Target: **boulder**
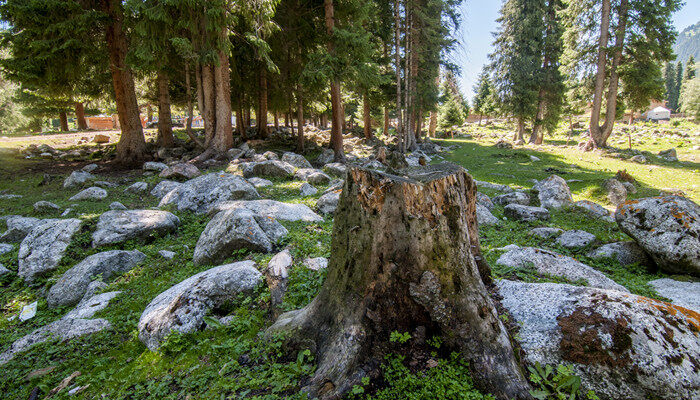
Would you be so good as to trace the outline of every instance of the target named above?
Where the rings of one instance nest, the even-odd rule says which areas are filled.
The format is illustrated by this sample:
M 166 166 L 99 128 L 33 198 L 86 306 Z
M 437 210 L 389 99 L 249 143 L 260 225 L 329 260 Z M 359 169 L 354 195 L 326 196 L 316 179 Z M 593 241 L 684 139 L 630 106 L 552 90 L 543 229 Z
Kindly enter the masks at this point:
M 303 198 L 304 197 L 312 196 L 318 193 L 318 189 L 306 182 L 301 185 L 300 190 L 300 194 Z
M 37 201 L 33 206 L 34 210 L 39 213 L 48 213 L 57 212 L 61 210 L 61 207 L 54 203 L 47 201 L 42 201 Z
M 81 187 L 87 184 L 87 183 L 96 179 L 96 177 L 90 173 L 85 171 L 73 171 L 65 180 L 63 186 L 65 188 L 76 188 Z
M 537 273 L 565 278 L 572 282 L 581 281 L 585 281 L 587 286 L 628 292 L 628 290 L 607 277 L 602 273 L 589 266 L 582 263 L 570 257 L 561 255 L 547 250 L 529 247 L 510 250 L 500 256 L 496 263 L 505 266 L 518 269 L 524 269 L 533 268 Z
M 676 149 L 674 148 L 673 148 L 665 150 L 659 152 L 659 157 L 665 160 L 665 161 L 674 162 L 678 161 Z
M 100 144 L 104 144 L 109 143 L 110 139 L 111 138 L 107 135 L 101 134 L 96 134 L 93 138 L 93 143 Z
M 700 316 L 692 311 L 660 301 L 617 291 L 550 283 L 525 283 L 502 280 L 498 282 L 498 290 L 502 299 L 501 304 L 508 312 L 518 328 L 517 340 L 525 354 L 527 363 L 556 366 L 564 364 L 572 366 L 574 374 L 580 377 L 584 388 L 592 390 L 602 399 L 683 399 L 700 398 L 700 388 L 698 332 Z
M 331 163 L 334 161 L 334 153 L 332 149 L 324 149 L 318 157 L 317 156 L 316 162 L 317 164 L 324 165 Z
M 259 198 L 259 194 L 251 184 L 240 176 L 227 173 L 210 173 L 188 181 L 176 187 L 162 198 L 158 206 L 161 207 L 171 204 L 175 205 L 179 211 L 187 210 L 197 213 L 203 213 L 216 204 L 230 200 L 250 200 Z
M 118 202 L 111 202 L 109 206 L 110 210 L 126 210 L 127 208 L 122 203 Z
M 659 295 L 671 300 L 673 304 L 692 310 L 700 314 L 700 282 L 691 282 L 679 281 L 668 278 L 663 278 L 648 282 Z
M 189 180 L 201 175 L 201 171 L 194 165 L 189 163 L 180 163 L 169 167 L 164 170 L 160 172 L 159 176 L 163 178 L 177 180 Z
M 14 248 L 14 246 L 10 244 L 2 243 L 0 243 L 0 255 L 2 255 L 11 252 Z
M 571 230 L 563 233 L 557 238 L 556 243 L 561 246 L 570 249 L 580 249 L 588 246 L 593 243 L 596 239 L 595 235 L 585 231 L 581 230 Z
M 316 205 L 316 209 L 324 215 L 333 214 L 337 208 L 340 196 L 341 191 L 332 191 L 324 194 L 318 199 Z
M 596 203 L 586 200 L 581 200 L 573 203 L 573 207 L 581 210 L 588 214 L 589 216 L 609 222 L 615 222 L 614 218 L 611 212 L 606 209 L 602 206 Z
M 549 239 L 553 237 L 557 237 L 563 233 L 563 230 L 559 228 L 549 227 L 537 227 L 539 228 L 534 228 L 529 231 L 532 235 L 536 236 L 543 239 Z
M 91 173 L 98 169 L 98 165 L 93 163 L 89 164 L 88 164 L 81 168 L 81 170 L 86 172 Z
M 265 187 L 273 185 L 273 183 L 269 180 L 262 178 L 256 177 L 252 177 L 248 179 L 248 182 L 253 185 L 256 189 L 261 187 Z
M 530 201 L 530 197 L 527 193 L 517 191 L 508 193 L 496 196 L 491 200 L 495 203 L 504 206 L 511 204 L 529 205 Z
M 305 259 L 303 263 L 307 268 L 315 271 L 319 271 L 328 267 L 328 259 L 324 257 L 316 257 L 314 258 L 309 258 Z
M 4 365 L 11 360 L 19 353 L 23 352 L 35 345 L 51 340 L 57 340 L 64 341 L 83 336 L 96 333 L 111 328 L 110 322 L 104 319 L 88 319 L 93 317 L 95 313 L 105 308 L 113 298 L 117 296 L 120 292 L 109 292 L 97 295 L 80 303 L 75 309 L 68 313 L 62 318 L 49 324 L 39 328 L 12 343 L 8 349 L 0 354 L 0 365 Z
M 505 193 L 509 193 L 514 191 L 514 189 L 509 186 L 505 185 L 482 181 L 475 180 L 476 186 L 477 184 L 477 189 L 488 189 L 497 191 Z
M 303 168 L 296 171 L 294 175 L 295 179 L 303 180 L 315 185 L 323 185 L 327 184 L 331 181 L 330 177 L 321 171 L 311 168 Z
M 535 207 L 516 204 L 510 204 L 504 207 L 504 215 L 511 219 L 526 221 L 548 220 L 550 218 L 550 214 L 548 210 L 544 208 L 540 207 Z
M 176 252 L 165 250 L 160 250 L 158 253 L 160 256 L 168 260 L 170 260 L 174 258 L 177 254 Z
M 281 161 L 286 162 L 292 165 L 297 168 L 312 168 L 312 166 L 306 158 L 301 155 L 291 152 L 285 152 L 282 156 Z
M 122 274 L 130 270 L 146 258 L 145 254 L 137 250 L 130 251 L 118 250 L 114 250 L 95 254 L 88 257 L 64 273 L 48 292 L 47 301 L 49 307 L 58 307 L 77 304 L 82 299 L 86 292 L 90 283 L 97 277 L 103 281 L 107 281 L 116 275 Z
M 292 165 L 286 162 L 278 160 L 269 160 L 261 162 L 251 163 L 243 169 L 243 173 L 244 177 L 249 178 L 255 176 L 286 178 L 290 178 L 293 177 L 295 169 Z
M 499 219 L 493 215 L 489 209 L 478 203 L 476 205 L 476 212 L 477 222 L 479 226 L 495 225 L 501 222 Z
M 204 324 L 204 317 L 212 310 L 222 306 L 236 299 L 239 294 L 251 292 L 262 280 L 262 274 L 256 269 L 254 261 L 245 261 L 216 267 L 197 274 L 183 281 L 160 294 L 148 305 L 142 314 L 138 326 L 139 338 L 150 350 L 155 351 L 171 332 L 188 333 L 202 328 Z
M 124 192 L 136 194 L 144 192 L 148 190 L 148 183 L 146 182 L 136 182 L 131 185 L 126 188 L 125 188 Z
M 241 149 L 237 148 L 233 148 L 228 150 L 227 155 L 230 160 L 234 160 L 242 157 L 245 153 L 245 151 Z
M 35 226 L 27 236 L 22 241 L 19 249 L 18 258 L 18 270 L 19 276 L 29 283 L 33 282 L 35 278 L 54 270 L 58 265 L 73 237 L 78 231 L 81 225 L 80 219 L 48 219 Z
M 494 205 L 490 197 L 487 195 L 483 193 L 476 191 L 476 196 L 477 204 L 481 204 L 481 205 L 489 210 L 489 211 L 493 209 Z
M 90 187 L 81 191 L 68 199 L 71 201 L 92 200 L 101 200 L 107 198 L 107 192 L 105 189 L 98 187 Z
M 144 163 L 142 168 L 144 171 L 148 171 L 161 172 L 169 168 L 168 167 L 167 165 L 161 162 L 153 162 L 149 161 Z
M 329 163 L 324 165 L 323 170 L 330 175 L 342 178 L 343 177 L 344 177 L 347 169 L 346 165 L 342 163 Z
M 174 232 L 180 224 L 180 219 L 170 212 L 158 210 L 131 210 L 119 211 L 115 210 L 106 212 L 101 215 L 98 221 L 96 229 L 92 236 L 93 241 L 91 246 L 96 247 L 108 244 L 119 243 L 128 240 L 138 238 L 144 238 L 154 235 L 162 235 L 170 232 Z
M 34 227 L 43 222 L 43 221 L 37 218 L 18 216 L 11 216 L 6 219 L 7 230 L 0 236 L 0 241 L 5 242 L 21 242 L 31 231 Z
M 1 264 L 0 265 L 0 279 L 5 276 L 12 273 L 12 271 L 8 269 Z
M 533 191 L 537 194 L 541 207 L 549 209 L 567 206 L 573 203 L 571 192 L 565 180 L 557 175 L 551 175 L 550 177 L 544 180 L 540 181 L 533 187 Z
M 262 200 L 240 201 L 234 201 L 221 203 L 210 209 L 209 214 L 213 215 L 223 211 L 235 209 L 246 209 L 254 213 L 262 216 L 279 220 L 288 221 L 319 222 L 324 219 L 304 204 L 287 203 L 266 199 Z
M 644 164 L 648 163 L 646 157 L 640 154 L 641 155 L 636 155 L 630 158 L 630 161 L 637 163 Z
M 660 268 L 670 273 L 690 274 L 700 277 L 700 220 L 700 206 L 685 197 L 677 196 L 664 196 L 629 201 L 619 206 L 615 214 L 616 220 L 620 228 L 637 242 L 653 259 Z
M 162 180 L 151 190 L 150 194 L 155 197 L 161 199 L 166 195 L 181 185 L 181 183 L 179 182 L 168 180 Z
M 627 195 L 627 191 L 625 187 L 621 182 L 616 179 L 612 178 L 605 181 L 604 186 L 607 192 L 608 201 L 615 206 L 618 206 L 626 201 Z
M 274 245 L 289 232 L 278 222 L 273 218 L 260 215 L 243 208 L 235 208 L 217 213 L 207 225 L 199 238 L 194 251 L 194 263 L 199 265 L 206 264 L 215 264 L 222 261 L 231 256 L 234 251 L 241 249 L 246 249 L 256 252 L 271 252 Z
M 267 151 L 262 154 L 262 155 L 265 159 L 270 160 L 278 160 L 279 158 L 279 157 L 275 152 L 271 151 Z M 288 162 L 290 161 L 287 160 L 283 160 Z M 294 165 L 294 163 L 292 163 L 290 162 L 290 163 Z
M 639 264 L 647 267 L 653 263 L 644 250 L 635 242 L 630 241 L 628 242 L 622 242 L 608 243 L 590 251 L 587 256 L 595 259 L 612 258 L 616 259 L 620 264 L 624 265 Z

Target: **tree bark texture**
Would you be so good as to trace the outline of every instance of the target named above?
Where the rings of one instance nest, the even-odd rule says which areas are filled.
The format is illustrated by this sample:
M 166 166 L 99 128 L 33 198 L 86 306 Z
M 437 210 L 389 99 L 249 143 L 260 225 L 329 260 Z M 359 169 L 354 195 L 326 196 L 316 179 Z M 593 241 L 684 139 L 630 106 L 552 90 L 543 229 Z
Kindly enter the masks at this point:
M 169 81 L 167 74 L 161 71 L 159 72 L 157 77 L 158 87 L 158 123 L 157 144 L 161 147 L 174 147 L 174 142 L 172 128 L 172 122 L 170 106 Z
M 84 104 L 81 102 L 76 102 L 75 105 L 75 113 L 77 122 L 78 130 L 87 130 L 88 128 L 85 116 Z
M 263 139 L 269 137 L 269 132 L 267 124 L 268 101 L 267 96 L 268 98 L 266 71 L 261 68 L 259 78 L 259 91 L 258 106 L 256 114 L 257 121 L 258 135 Z
M 67 112 L 65 111 L 60 111 L 59 113 L 60 129 L 61 131 L 66 132 L 69 130 L 68 125 Z
M 345 162 L 343 146 L 342 128 L 343 122 L 340 87 L 340 82 L 333 76 L 330 85 L 332 114 L 330 146 L 334 153 L 334 160 L 337 162 Z M 334 9 L 333 0 L 324 0 L 325 24 L 327 33 L 330 37 L 333 33 L 335 23 L 334 18 Z M 331 38 L 329 39 L 327 46 L 329 54 L 334 54 L 334 46 Z
M 501 321 L 483 280 L 490 281 L 490 271 L 484 262 L 481 269 L 476 257 L 480 258 L 475 214 L 476 184 L 464 169 L 454 164 L 446 163 L 413 169 L 409 176 L 396 176 L 361 168 L 350 168 L 335 216 L 328 274 L 319 294 L 306 308 L 282 314 L 267 334 L 287 332 L 288 345 L 309 348 L 316 354 L 317 370 L 304 390 L 321 399 L 335 399 L 346 393 L 383 360 L 383 356 L 392 351 L 389 338 L 392 331 L 407 332 L 423 326 L 429 335 L 441 335 L 448 349 L 459 352 L 469 361 L 475 381 L 480 388 L 502 398 L 529 398 L 529 386 L 515 357 L 508 334 Z
M 364 134 L 366 139 L 369 140 L 373 138 L 371 122 L 370 106 L 367 94 L 365 93 L 363 97 L 363 114 Z
M 303 99 L 300 87 L 298 88 L 297 95 L 297 151 L 301 153 L 304 151 L 304 131 L 303 124 L 304 126 L 303 103 Z
M 123 20 L 122 2 L 118 0 L 100 0 L 101 10 L 108 16 L 105 31 L 105 35 L 110 62 L 110 69 L 112 77 L 118 116 L 121 129 L 121 136 L 116 148 L 116 156 L 117 162 L 127 165 L 137 165 L 143 162 L 145 158 L 146 145 L 140 118 L 133 77 L 130 69 L 126 63 L 126 57 L 128 52 L 126 35 L 122 26 Z
M 430 115 L 428 134 L 429 137 L 434 138 L 435 136 L 436 129 L 437 125 L 437 111 L 432 111 L 431 110 Z

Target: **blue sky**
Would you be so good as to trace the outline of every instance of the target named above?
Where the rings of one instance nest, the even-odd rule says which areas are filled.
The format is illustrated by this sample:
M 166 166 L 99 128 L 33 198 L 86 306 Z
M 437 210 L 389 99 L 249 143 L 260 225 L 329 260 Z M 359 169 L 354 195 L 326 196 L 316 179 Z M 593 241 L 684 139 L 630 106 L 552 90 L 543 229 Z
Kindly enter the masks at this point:
M 483 0 L 479 1 L 465 0 L 461 5 L 463 20 L 458 36 L 460 43 L 458 49 L 454 52 L 452 61 L 461 67 L 460 87 L 462 91 L 471 103 L 473 96 L 473 86 L 479 73 L 486 62 L 492 46 L 493 38 L 492 34 L 497 28 L 496 19 L 502 3 L 498 0 Z M 679 32 L 700 20 L 700 0 L 686 0 L 685 6 L 674 15 L 674 24 Z

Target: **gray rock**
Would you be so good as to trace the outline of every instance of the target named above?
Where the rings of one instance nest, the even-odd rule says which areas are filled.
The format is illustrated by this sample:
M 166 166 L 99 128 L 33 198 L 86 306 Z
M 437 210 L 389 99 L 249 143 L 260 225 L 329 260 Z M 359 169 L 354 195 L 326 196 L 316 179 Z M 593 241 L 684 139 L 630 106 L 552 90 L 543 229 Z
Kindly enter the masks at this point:
M 317 200 L 316 207 L 318 211 L 325 215 L 334 214 L 337 208 L 340 196 L 340 191 L 332 191 L 324 194 Z
M 683 307 L 696 312 L 700 314 L 700 282 L 687 282 L 679 281 L 668 278 L 663 278 L 648 282 L 659 295 L 671 300 L 673 304 Z
M 692 201 L 684 197 L 678 196 L 664 196 L 630 201 L 618 207 L 615 217 L 620 228 L 637 242 L 653 259 L 660 268 L 670 273 L 690 274 L 700 277 L 700 220 L 700 207 Z
M 36 225 L 21 243 L 18 256 L 18 273 L 25 281 L 29 283 L 33 282 L 35 278 L 54 270 L 58 265 L 73 237 L 80 227 L 82 222 L 78 219 L 54 219 L 52 220 L 45 220 L 40 224 Z
M 110 322 L 104 319 L 87 319 L 93 317 L 95 313 L 105 308 L 112 299 L 117 296 L 120 292 L 110 292 L 98 295 L 81 303 L 78 307 L 67 314 L 62 318 L 49 324 L 37 329 L 12 343 L 9 348 L 0 355 L 0 365 L 4 365 L 11 360 L 18 354 L 27 350 L 33 346 L 51 340 L 57 340 L 64 341 L 83 336 L 96 333 L 111 328 Z
M 532 235 L 536 236 L 543 239 L 549 239 L 553 237 L 557 237 L 563 233 L 563 230 L 559 228 L 547 227 L 537 227 L 539 228 L 534 228 L 529 231 Z
M 588 246 L 593 243 L 596 239 L 595 235 L 585 231 L 581 230 L 571 230 L 563 233 L 557 238 L 556 243 L 561 246 L 570 249 L 580 249 Z
M 700 397 L 700 377 L 696 360 L 700 359 L 700 346 L 698 346 L 697 317 L 670 304 L 622 292 L 550 283 L 525 283 L 500 280 L 498 285 L 502 305 L 519 327 L 517 340 L 524 351 L 526 362 L 554 366 L 564 364 L 573 366 L 574 375 L 581 377 L 583 387 L 593 390 L 602 399 L 688 399 Z
M 194 263 L 198 265 L 207 264 L 215 264 L 226 259 L 235 251 L 241 249 L 246 249 L 257 252 L 271 252 L 274 244 L 287 235 L 288 231 L 274 219 L 256 214 L 244 208 L 235 208 L 216 214 L 209 222 L 200 236 L 194 251 Z
M 537 194 L 541 207 L 549 209 L 554 208 L 560 208 L 572 204 L 573 202 L 572 196 L 569 188 L 565 180 L 557 175 L 551 175 L 550 177 L 544 180 L 540 181 L 533 187 L 533 191 Z
M 182 183 L 174 181 L 168 180 L 161 181 L 151 190 L 150 195 L 155 197 L 161 199 L 166 195 L 180 186 Z
M 505 185 L 497 184 L 489 182 L 475 180 L 478 189 L 488 189 L 497 191 L 505 193 L 509 193 L 514 191 L 514 189 L 509 186 Z
M 535 162 L 540 161 L 540 158 L 536 157 L 537 156 L 530 155 L 529 157 L 531 161 Z
M 51 308 L 77 304 L 84 296 L 90 283 L 97 278 L 106 282 L 116 275 L 122 274 L 129 271 L 146 258 L 145 254 L 137 250 L 130 251 L 118 250 L 113 250 L 91 255 L 64 273 L 48 292 L 47 302 Z
M 489 211 L 493 209 L 494 205 L 492 201 L 488 195 L 482 193 L 477 191 L 476 196 L 477 204 L 479 204 L 488 209 Z
M 607 277 L 602 273 L 589 266 L 582 263 L 570 257 L 561 255 L 547 250 L 530 247 L 511 250 L 500 256 L 496 263 L 508 267 L 520 269 L 525 269 L 532 268 L 540 274 L 546 274 L 564 278 L 574 282 L 581 280 L 586 281 L 588 286 L 606 289 L 616 290 L 624 292 L 628 292 L 628 290 Z
M 250 200 L 260 198 L 259 194 L 249 182 L 239 176 L 226 173 L 210 173 L 191 180 L 184 183 L 174 189 L 164 196 L 159 203 L 159 208 L 171 204 L 175 205 L 178 210 L 182 211 L 186 210 L 198 213 L 203 213 L 216 204 L 230 200 Z
M 94 296 L 104 291 L 108 286 L 107 284 L 102 281 L 98 280 L 94 280 L 88 284 L 87 289 L 80 302 L 78 306 L 79 308 L 81 304 L 83 304 L 86 300 L 90 300 Z
M 347 170 L 347 168 L 345 164 L 339 163 L 329 163 L 324 165 L 323 170 L 330 175 L 342 178 L 343 177 L 344 177 Z
M 629 242 L 624 242 L 608 243 L 590 251 L 587 255 L 593 259 L 613 258 L 623 265 L 639 264 L 644 266 L 651 265 L 652 261 L 646 253 L 636 242 L 631 241 Z
M 622 181 L 623 186 L 625 187 L 626 191 L 628 194 L 632 194 L 637 193 L 637 189 L 633 183 L 625 181 Z
M 537 207 L 527 206 L 516 204 L 510 204 L 504 207 L 504 215 L 511 219 L 526 221 L 548 220 L 550 218 L 550 214 L 548 210 L 541 207 Z
M 177 254 L 175 252 L 166 250 L 160 250 L 158 253 L 159 255 L 168 260 L 170 260 L 174 258 Z
M 315 271 L 319 271 L 328 267 L 328 259 L 324 257 L 316 257 L 314 258 L 309 258 L 305 259 L 303 263 L 307 268 Z
M 163 178 L 177 180 L 189 180 L 201 175 L 201 171 L 194 165 L 189 163 L 181 163 L 171 166 L 164 170 L 160 172 L 159 176 Z
M 116 184 L 111 182 L 105 181 L 95 181 L 93 184 L 98 187 L 105 188 L 113 188 L 119 186 Z
M 262 216 L 279 220 L 288 221 L 319 222 L 324 219 L 304 204 L 287 203 L 266 199 L 262 200 L 234 201 L 221 203 L 210 209 L 209 215 L 213 215 L 222 211 L 237 209 L 246 209 L 254 213 Z
M 608 222 L 615 222 L 612 213 L 599 204 L 586 200 L 581 200 L 573 203 L 573 207 L 574 207 L 583 211 L 589 215 L 595 218 L 604 220 Z
M 12 251 L 14 248 L 14 246 L 10 244 L 2 243 L 0 243 L 0 255 L 2 255 Z
M 266 271 L 265 269 L 265 274 L 271 277 L 282 279 L 287 279 L 289 275 L 289 270 L 293 263 L 293 258 L 288 248 L 274 255 L 269 262 Z
M 122 203 L 118 202 L 112 202 L 109 206 L 110 210 L 126 210 L 127 208 Z
M 105 189 L 98 187 L 90 187 L 81 191 L 68 199 L 71 201 L 92 200 L 101 200 L 107 197 L 107 193 Z
M 188 333 L 200 329 L 204 324 L 204 318 L 210 310 L 214 309 L 234 300 L 239 293 L 251 292 L 262 280 L 262 276 L 252 261 L 245 261 L 216 267 L 200 273 L 189 278 L 170 288 L 156 297 L 146 308 L 142 314 L 138 324 L 139 338 L 150 350 L 155 351 L 166 337 L 172 332 Z
M 476 214 L 478 226 L 486 226 L 499 224 L 500 220 L 491 213 L 488 208 L 485 207 L 478 203 L 476 205 Z
M 144 192 L 148 190 L 148 183 L 146 182 L 136 182 L 124 189 L 124 192 L 137 194 L 140 193 Z
M 318 191 L 318 189 L 317 189 L 308 183 L 304 182 L 300 188 L 300 194 L 302 197 L 306 197 L 315 195 Z
M 294 166 L 286 162 L 278 160 L 269 160 L 262 162 L 252 163 L 243 170 L 244 177 L 249 178 L 254 176 L 263 177 L 291 178 L 294 174 Z
M 119 243 L 128 240 L 138 238 L 145 238 L 151 235 L 156 234 L 160 235 L 175 231 L 180 224 L 180 219 L 170 212 L 158 210 L 131 210 L 119 211 L 115 210 L 106 212 L 101 215 L 98 221 L 96 229 L 92 236 L 93 241 L 91 246 L 96 247 L 108 244 Z
M 150 162 L 145 162 L 142 167 L 144 171 L 150 171 L 161 172 L 167 169 L 168 167 L 167 165 L 161 162 L 154 162 L 148 161 Z
M 269 180 L 257 177 L 252 177 L 247 180 L 251 184 L 256 188 L 265 187 L 273 185 L 273 183 Z
M 310 168 L 303 168 L 296 171 L 294 175 L 295 179 L 303 180 L 315 185 L 323 185 L 327 184 L 332 180 L 329 176 L 322 172 L 322 171 Z
M 65 188 L 76 188 L 84 186 L 89 182 L 94 180 L 97 178 L 89 172 L 81 171 L 73 171 L 65 180 L 63 186 Z
M 271 151 L 267 151 L 262 154 L 262 155 L 265 159 L 270 160 L 278 160 L 279 158 L 279 157 L 276 152 Z M 288 160 L 287 162 L 289 162 Z
M 61 210 L 61 207 L 51 202 L 41 200 L 43 201 L 37 201 L 33 206 L 34 210 L 39 213 L 44 213 L 57 212 Z
M 245 151 L 241 149 L 237 148 L 233 148 L 228 150 L 227 154 L 229 159 L 232 160 L 240 158 L 245 154 Z
M 605 181 L 604 185 L 607 192 L 607 196 L 611 204 L 618 206 L 626 201 L 627 196 L 627 192 L 624 186 L 621 182 L 616 179 L 612 178 Z
M 81 170 L 86 172 L 91 173 L 95 171 L 98 167 L 98 165 L 93 163 L 92 163 L 84 166 Z
M 332 149 L 324 149 L 321 153 L 316 160 L 316 163 L 321 165 L 325 165 L 333 162 L 334 160 L 334 153 Z
M 508 193 L 497 196 L 492 199 L 494 203 L 504 206 L 511 204 L 529 205 L 530 201 L 530 197 L 527 193 L 516 191 L 514 192 Z
M 4 276 L 12 273 L 12 271 L 11 271 L 5 267 L 3 266 L 5 265 L 0 264 L 0 278 L 2 278 Z
M 636 155 L 632 157 L 631 156 L 630 161 L 637 163 L 644 164 L 648 163 L 647 162 L 647 160 L 645 156 L 641 155 Z
M 674 162 L 678 161 L 676 149 L 674 148 L 673 148 L 658 152 L 660 157 L 665 160 L 670 162 Z
M 6 219 L 7 230 L 0 236 L 0 241 L 5 242 L 21 242 L 36 225 L 43 223 L 43 221 L 37 218 L 17 216 L 11 216 Z
M 297 168 L 312 168 L 312 166 L 304 156 L 291 152 L 285 152 L 282 156 L 281 160 L 290 164 Z

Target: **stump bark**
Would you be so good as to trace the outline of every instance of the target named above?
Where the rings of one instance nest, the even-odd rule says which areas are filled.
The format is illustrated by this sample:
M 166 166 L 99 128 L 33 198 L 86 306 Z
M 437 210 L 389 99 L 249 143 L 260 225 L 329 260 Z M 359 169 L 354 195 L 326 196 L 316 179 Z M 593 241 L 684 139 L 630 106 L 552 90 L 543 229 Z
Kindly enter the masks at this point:
M 502 398 L 530 398 L 528 384 L 517 361 L 507 332 L 500 320 L 484 281 L 491 274 L 486 263 L 479 266 L 475 257 L 480 258 L 475 213 L 475 183 L 462 167 L 446 163 L 412 170 L 407 176 L 397 176 L 359 168 L 349 170 L 335 216 L 328 275 L 318 296 L 305 308 L 283 314 L 269 330 L 268 335 L 282 333 L 290 346 L 309 348 L 315 353 L 319 365 L 305 389 L 313 398 L 330 399 L 341 397 L 380 363 L 387 350 L 391 331 L 412 332 L 417 327 L 425 327 L 427 334 L 442 336 L 444 344 L 451 350 L 458 351 L 469 361 L 474 379 L 479 388 Z

